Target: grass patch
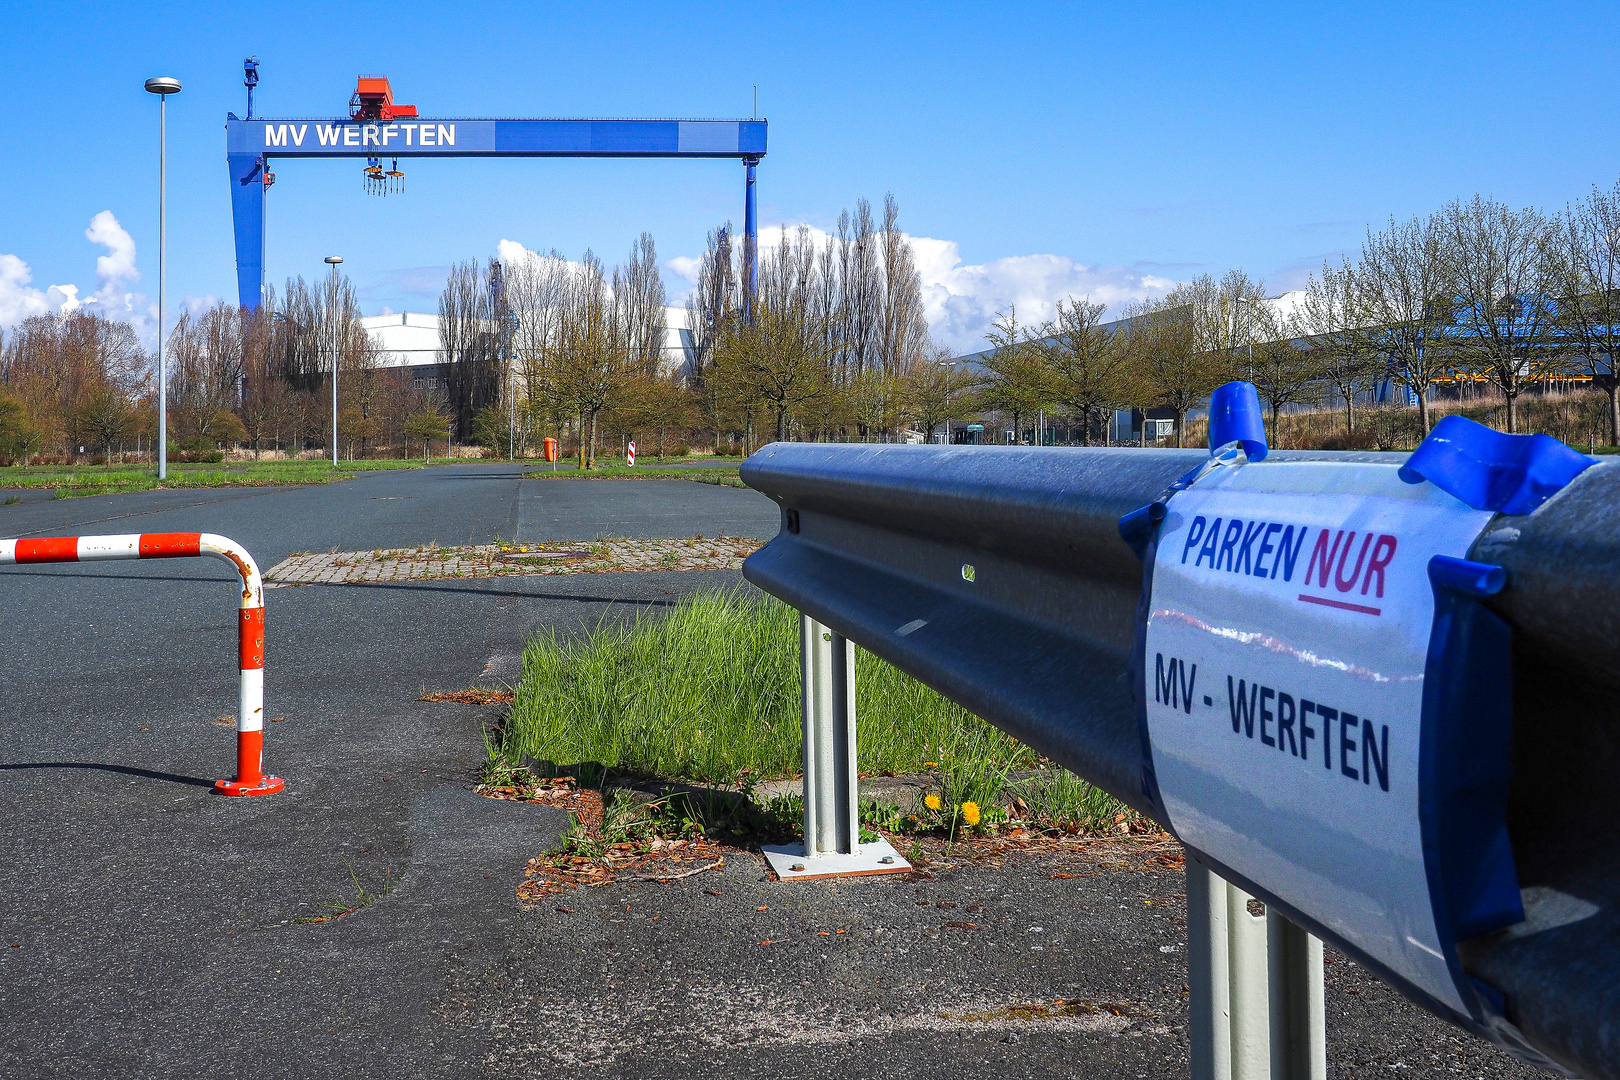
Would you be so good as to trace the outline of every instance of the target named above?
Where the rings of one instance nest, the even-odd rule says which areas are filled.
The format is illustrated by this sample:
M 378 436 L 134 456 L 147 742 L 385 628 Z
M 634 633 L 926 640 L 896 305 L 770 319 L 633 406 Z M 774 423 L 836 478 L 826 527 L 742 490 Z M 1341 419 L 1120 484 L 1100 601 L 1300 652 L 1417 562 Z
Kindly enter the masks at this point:
M 548 630 L 531 639 L 497 757 L 514 762 L 526 755 L 607 790 L 606 772 L 679 780 L 723 788 L 713 799 L 685 794 L 672 795 L 659 815 L 665 834 L 748 835 L 779 831 L 802 812 L 795 795 L 759 802 L 752 789 L 761 780 L 795 777 L 802 768 L 798 615 L 791 607 L 750 589 L 701 593 L 681 600 L 666 615 L 639 614 L 627 623 L 603 624 L 581 639 L 564 638 Z M 857 649 L 856 676 L 859 718 L 859 769 L 864 774 L 932 775 L 936 782 L 911 808 L 867 800 L 861 818 L 870 829 L 948 835 L 1113 833 L 1147 831 L 1151 823 L 1092 786 L 1066 773 L 1008 735 L 874 656 Z
M 584 472 L 575 468 L 555 471 L 535 469 L 525 475 L 530 479 L 641 480 L 683 480 L 731 487 L 746 488 L 739 475 L 738 466 L 724 466 L 712 468 L 681 468 L 608 465 Z
M 421 462 L 397 460 L 363 460 L 343 463 L 335 470 L 329 462 L 315 461 L 171 465 L 167 478 L 160 483 L 152 468 L 88 466 L 14 466 L 0 468 L 0 488 L 27 489 L 55 489 L 57 498 L 63 498 L 160 489 L 271 486 L 322 484 L 351 479 L 358 473 L 368 471 L 422 468 Z
M 736 783 L 744 774 L 763 779 L 791 777 L 800 771 L 801 733 L 797 613 L 785 604 L 752 591 L 704 592 L 682 600 L 666 615 L 641 614 L 627 623 L 602 625 L 584 639 L 569 640 L 547 630 L 528 644 L 507 735 L 511 750 L 559 764 L 593 763 L 630 772 L 716 784 Z M 888 665 L 861 651 L 857 659 L 857 693 L 861 720 L 860 767 L 863 772 L 916 773 L 960 747 L 970 747 L 974 758 L 991 758 L 1025 769 L 1036 763 L 1034 752 Z

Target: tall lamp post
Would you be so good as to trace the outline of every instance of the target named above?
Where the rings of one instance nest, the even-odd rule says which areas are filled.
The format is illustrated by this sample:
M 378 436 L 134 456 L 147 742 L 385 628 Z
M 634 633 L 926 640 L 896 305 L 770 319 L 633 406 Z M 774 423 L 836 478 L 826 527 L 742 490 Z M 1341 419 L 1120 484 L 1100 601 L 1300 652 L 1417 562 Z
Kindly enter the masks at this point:
M 158 95 L 160 100 L 159 244 L 158 361 L 159 386 L 158 403 L 158 438 L 157 476 L 160 481 L 166 479 L 167 467 L 166 398 L 166 369 L 164 347 L 164 324 L 166 281 L 166 98 L 182 89 L 180 81 L 171 77 L 155 77 L 145 81 L 144 87 L 147 92 Z
M 333 322 L 332 345 L 333 349 L 332 370 L 332 463 L 335 469 L 338 464 L 338 368 L 341 349 L 341 336 L 336 312 L 338 293 L 337 282 L 338 266 L 344 261 L 342 256 L 328 256 L 324 260 L 331 268 L 331 282 L 328 299 L 329 315 Z

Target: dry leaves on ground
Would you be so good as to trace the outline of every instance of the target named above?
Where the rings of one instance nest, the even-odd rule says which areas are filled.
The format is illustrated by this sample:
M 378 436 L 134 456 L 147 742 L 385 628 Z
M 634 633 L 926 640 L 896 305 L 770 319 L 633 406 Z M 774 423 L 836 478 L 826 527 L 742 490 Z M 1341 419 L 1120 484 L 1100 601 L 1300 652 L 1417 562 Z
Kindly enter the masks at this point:
M 427 692 L 416 700 L 428 702 L 442 702 L 479 705 L 492 705 L 511 704 L 514 699 L 514 692 L 510 690 L 496 690 L 476 688 L 470 688 L 464 690 Z
M 584 834 L 585 843 L 531 858 L 525 872 L 525 880 L 517 889 L 517 897 L 531 908 L 548 897 L 582 887 L 598 887 L 629 877 L 644 881 L 671 882 L 723 867 L 726 855 L 735 849 L 704 839 L 668 839 L 656 836 L 638 841 L 606 843 L 602 835 L 603 807 L 601 792 L 579 788 L 573 777 L 540 779 L 533 786 L 481 785 L 475 790 L 488 797 L 567 808 Z

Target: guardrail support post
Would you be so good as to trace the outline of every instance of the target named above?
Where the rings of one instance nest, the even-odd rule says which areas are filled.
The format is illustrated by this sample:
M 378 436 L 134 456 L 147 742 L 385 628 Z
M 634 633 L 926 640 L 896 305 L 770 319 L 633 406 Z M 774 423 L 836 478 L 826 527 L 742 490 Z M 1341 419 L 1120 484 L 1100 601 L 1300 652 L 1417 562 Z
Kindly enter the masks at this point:
M 859 846 L 854 647 L 851 641 L 801 614 L 801 648 L 804 792 L 804 854 L 808 856 L 857 853 Z
M 1326 1054 L 1323 946 L 1321 941 L 1282 915 L 1268 908 L 1266 919 L 1270 996 L 1269 1000 L 1271 1076 L 1291 1080 L 1325 1080 L 1327 1069 Z
M 844 875 L 869 875 L 910 871 L 910 864 L 884 839 L 864 844 L 860 842 L 854 646 L 848 639 L 806 615 L 801 615 L 801 671 L 802 675 L 804 844 L 763 848 L 768 862 L 782 880 Z
M 1321 942 L 1281 915 L 1268 909 L 1264 917 L 1250 913 L 1251 896 L 1188 856 L 1187 875 L 1190 1038 L 1193 1080 L 1326 1080 L 1325 1020 Z

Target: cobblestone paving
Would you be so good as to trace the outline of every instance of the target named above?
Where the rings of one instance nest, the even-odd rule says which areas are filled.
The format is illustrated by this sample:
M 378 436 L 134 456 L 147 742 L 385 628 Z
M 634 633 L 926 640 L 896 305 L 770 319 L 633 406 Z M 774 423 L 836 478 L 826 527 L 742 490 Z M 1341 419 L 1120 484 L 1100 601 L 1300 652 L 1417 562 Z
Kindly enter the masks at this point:
M 296 554 L 272 567 L 265 575 L 266 588 L 314 584 L 354 584 L 414 580 L 668 570 L 673 571 L 740 569 L 743 559 L 761 546 L 758 539 L 698 536 L 687 539 L 615 539 L 543 544 L 501 544 Z

